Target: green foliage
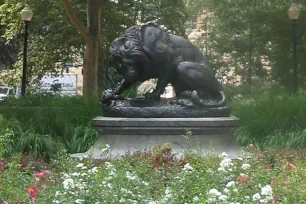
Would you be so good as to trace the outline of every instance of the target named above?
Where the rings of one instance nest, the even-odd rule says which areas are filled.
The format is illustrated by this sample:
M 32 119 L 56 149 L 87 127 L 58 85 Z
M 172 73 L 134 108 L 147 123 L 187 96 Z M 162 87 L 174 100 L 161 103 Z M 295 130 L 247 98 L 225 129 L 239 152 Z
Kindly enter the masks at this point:
M 255 145 L 247 151 L 248 156 L 243 152 L 239 158 L 231 160 L 225 153 L 219 156 L 211 156 L 190 155 L 178 159 L 171 156 L 171 152 L 167 151 L 157 156 L 148 152 L 139 152 L 132 155 L 127 155 L 123 158 L 110 160 L 108 162 L 87 160 L 78 161 L 70 159 L 65 155 L 60 153 L 58 158 L 47 163 L 33 159 L 32 155 L 24 156 L 17 155 L 7 160 L 0 160 L 0 201 L 10 203 L 21 202 L 30 203 L 34 197 L 36 203 L 97 203 L 97 202 L 110 204 L 121 203 L 167 203 L 171 204 L 192 203 L 251 203 L 258 204 L 265 199 L 267 203 L 277 202 L 288 203 L 299 203 L 305 200 L 304 186 L 303 182 L 295 182 L 305 180 L 306 176 L 304 171 L 306 167 L 305 158 L 305 151 L 276 151 L 270 148 L 260 152 Z M 163 166 L 155 165 L 162 160 Z M 259 195 L 260 199 L 256 199 Z
M 48 96 L 34 95 L 34 96 L 22 98 L 21 99 L 9 100 L 3 104 L 0 110 L 6 120 L 12 122 L 6 123 L 0 122 L 0 125 L 6 125 L 7 128 L 14 133 L 13 135 L 12 142 L 7 155 L 10 155 L 15 152 L 30 152 L 35 154 L 35 156 L 44 156 L 48 158 L 54 156 L 61 148 L 65 148 L 71 153 L 86 151 L 93 143 L 97 137 L 97 132 L 89 123 L 93 117 L 103 114 L 98 104 L 98 99 L 94 98 L 73 97 L 69 98 L 63 98 L 55 96 Z
M 284 147 L 305 147 L 306 144 L 304 140 L 304 136 L 306 127 L 306 118 L 305 114 L 306 110 L 305 106 L 306 100 L 306 96 L 305 92 L 300 92 L 299 95 L 289 96 L 291 95 L 282 95 L 267 97 L 263 96 L 255 99 L 242 99 L 232 102 L 231 105 L 233 112 L 231 113 L 240 119 L 240 127 L 236 132 L 237 139 L 241 145 L 246 145 L 250 143 L 257 143 L 261 146 Z
M 264 82 L 275 82 L 284 87 L 290 91 L 292 90 L 293 78 L 292 71 L 293 67 L 292 34 L 292 23 L 288 17 L 288 10 L 293 2 L 284 0 L 278 0 L 273 2 L 258 0 L 252 0 L 248 1 L 240 0 L 231 1 L 225 0 L 216 1 L 212 0 L 198 1 L 190 0 L 186 0 L 190 13 L 201 14 L 209 14 L 213 16 L 209 19 L 205 19 L 204 24 L 208 22 L 208 29 L 209 35 L 201 38 L 198 43 L 201 47 L 207 50 L 208 57 L 213 64 L 219 77 L 227 76 L 229 71 L 233 71 L 235 75 L 241 76 L 243 82 L 248 81 L 250 76 L 259 78 Z M 299 84 L 301 87 L 305 87 L 304 79 L 306 75 L 305 69 L 300 69 L 306 65 L 304 48 L 306 44 L 304 31 L 306 25 L 305 16 L 304 1 L 295 1 L 300 9 L 300 17 L 297 21 L 297 44 Z

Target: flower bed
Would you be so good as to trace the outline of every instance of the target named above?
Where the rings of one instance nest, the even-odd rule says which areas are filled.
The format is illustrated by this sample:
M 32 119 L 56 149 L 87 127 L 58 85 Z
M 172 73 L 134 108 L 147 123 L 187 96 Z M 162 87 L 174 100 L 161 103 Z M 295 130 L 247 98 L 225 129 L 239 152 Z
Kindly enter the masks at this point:
M 72 203 L 120 203 L 124 204 L 135 203 L 147 203 L 151 204 L 172 203 L 178 204 L 183 203 L 231 203 L 235 204 L 242 203 L 298 203 L 306 200 L 305 184 L 306 172 L 305 152 L 301 150 L 292 152 L 270 150 L 260 151 L 251 145 L 248 153 L 242 153 L 241 157 L 233 160 L 228 158 L 225 152 L 219 156 L 211 156 L 203 157 L 188 154 L 181 158 L 176 158 L 171 152 L 171 145 L 160 145 L 152 153 L 142 152 L 132 155 L 127 155 L 123 158 L 115 160 L 99 160 L 93 161 L 85 158 L 77 161 L 69 158 L 64 154 L 59 154 L 58 159 L 46 163 L 39 160 L 35 160 L 30 156 L 16 156 L 8 160 L 0 160 L 0 201 L 4 203 Z

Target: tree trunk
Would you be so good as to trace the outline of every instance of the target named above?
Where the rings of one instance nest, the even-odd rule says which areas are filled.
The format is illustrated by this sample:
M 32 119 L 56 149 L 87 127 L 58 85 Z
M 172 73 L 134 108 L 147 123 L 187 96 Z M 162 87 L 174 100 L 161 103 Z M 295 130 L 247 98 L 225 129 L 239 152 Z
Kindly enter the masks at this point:
M 84 96 L 96 96 L 98 91 L 97 85 L 98 81 L 98 69 L 100 53 L 101 19 L 101 3 L 96 0 L 87 0 L 87 30 L 89 31 L 90 39 L 86 43 L 86 47 L 84 63 L 83 72 L 83 92 Z
M 63 5 L 68 16 L 70 20 L 78 30 L 82 36 L 86 44 L 83 71 L 83 96 L 97 96 L 98 92 L 97 86 L 98 80 L 97 81 L 99 59 L 100 55 L 101 18 L 101 11 L 104 0 L 87 0 L 87 28 L 82 24 L 73 11 L 72 7 L 69 0 L 62 0 Z

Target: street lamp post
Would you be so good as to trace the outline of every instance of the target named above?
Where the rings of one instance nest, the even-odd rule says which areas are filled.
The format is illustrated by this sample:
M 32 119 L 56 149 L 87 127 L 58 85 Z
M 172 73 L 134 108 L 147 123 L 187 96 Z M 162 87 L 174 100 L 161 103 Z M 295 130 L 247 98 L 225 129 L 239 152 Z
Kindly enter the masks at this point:
M 32 19 L 33 13 L 29 5 L 27 4 L 25 4 L 25 6 L 23 10 L 21 12 L 21 18 L 23 22 L 24 20 L 24 46 L 23 59 L 23 63 L 22 80 L 21 95 L 24 96 L 25 96 L 26 88 L 26 83 L 27 65 L 27 50 L 28 32 L 28 24 L 31 19 Z
M 293 93 L 296 94 L 298 90 L 298 74 L 297 65 L 298 67 L 297 60 L 297 51 L 296 46 L 297 48 L 296 35 L 296 22 L 299 17 L 299 10 L 295 3 L 293 3 L 291 7 L 289 9 L 288 13 L 289 19 L 293 20 L 292 21 L 292 31 L 293 49 L 293 60 L 294 64 L 293 69 Z

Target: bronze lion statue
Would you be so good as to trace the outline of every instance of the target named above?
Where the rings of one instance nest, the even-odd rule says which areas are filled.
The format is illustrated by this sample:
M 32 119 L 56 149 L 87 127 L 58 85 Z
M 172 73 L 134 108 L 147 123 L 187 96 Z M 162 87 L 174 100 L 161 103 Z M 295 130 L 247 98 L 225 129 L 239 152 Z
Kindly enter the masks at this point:
M 160 96 L 164 91 L 168 83 L 171 83 L 175 91 L 177 98 L 189 96 L 193 103 L 201 107 L 217 107 L 224 106 L 226 102 L 226 98 L 221 85 L 216 78 L 213 70 L 211 66 L 204 57 L 198 48 L 193 45 L 190 41 L 176 35 L 172 35 L 155 23 L 148 23 L 141 26 L 135 26 L 128 28 L 122 36 L 115 39 L 111 44 L 110 51 L 113 57 L 116 70 L 124 78 L 115 90 L 103 92 L 101 100 L 102 104 L 106 105 L 112 100 L 118 99 L 122 93 L 132 85 L 138 81 L 142 82 L 149 79 L 157 78 L 157 85 L 153 92 L 145 95 L 145 100 L 152 101 L 160 100 Z

